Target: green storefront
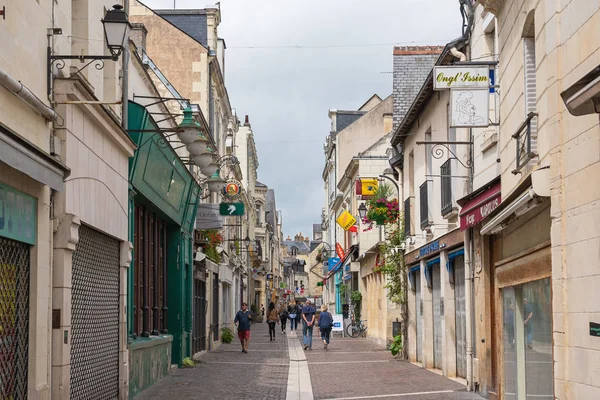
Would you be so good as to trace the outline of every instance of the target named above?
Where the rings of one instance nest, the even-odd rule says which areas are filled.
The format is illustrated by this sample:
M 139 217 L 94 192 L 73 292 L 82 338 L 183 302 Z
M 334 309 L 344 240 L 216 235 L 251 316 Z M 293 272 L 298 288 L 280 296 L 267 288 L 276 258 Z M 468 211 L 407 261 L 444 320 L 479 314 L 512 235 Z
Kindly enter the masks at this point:
M 191 356 L 192 325 L 192 290 L 193 280 L 192 235 L 199 200 L 200 188 L 189 171 L 159 131 L 152 117 L 142 105 L 129 101 L 129 135 L 138 147 L 129 165 L 130 198 L 129 202 L 130 240 L 133 245 L 133 255 L 128 277 L 128 321 L 130 371 L 129 394 L 133 397 L 167 374 L 171 364 L 181 365 L 184 358 Z

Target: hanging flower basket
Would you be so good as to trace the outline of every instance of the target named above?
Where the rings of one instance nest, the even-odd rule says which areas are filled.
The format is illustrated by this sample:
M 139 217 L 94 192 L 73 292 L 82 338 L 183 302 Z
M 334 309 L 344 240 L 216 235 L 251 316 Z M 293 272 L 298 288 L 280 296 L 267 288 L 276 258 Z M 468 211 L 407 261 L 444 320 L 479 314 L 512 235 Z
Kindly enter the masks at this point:
M 397 223 L 400 214 L 398 201 L 396 199 L 388 200 L 382 197 L 381 199 L 375 200 L 369 208 L 366 216 L 363 222 L 369 224 L 385 225 Z

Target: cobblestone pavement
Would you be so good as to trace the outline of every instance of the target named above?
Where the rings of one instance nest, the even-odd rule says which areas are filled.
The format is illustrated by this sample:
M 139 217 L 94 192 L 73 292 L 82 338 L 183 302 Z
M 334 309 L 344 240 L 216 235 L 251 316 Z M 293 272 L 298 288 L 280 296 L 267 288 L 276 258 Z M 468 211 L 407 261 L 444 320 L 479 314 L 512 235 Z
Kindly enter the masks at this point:
M 223 344 L 213 351 L 203 355 L 195 368 L 185 368 L 177 370 L 137 396 L 136 400 L 152 400 L 156 399 L 183 400 L 200 399 L 204 400 L 217 399 L 285 399 L 286 395 L 289 361 L 287 339 L 280 330 L 276 331 L 276 339 L 273 343 L 269 341 L 268 327 L 267 323 L 252 324 L 249 351 L 246 355 L 242 351 L 236 334 L 231 344 Z
M 318 333 L 315 328 L 312 349 L 305 351 L 314 399 L 386 399 L 437 400 L 441 399 L 458 400 L 483 399 L 476 394 L 465 392 L 463 385 L 409 363 L 396 360 L 386 351 L 364 338 L 357 339 L 333 337 L 327 351 L 323 349 Z M 195 368 L 178 369 L 135 398 L 140 400 L 169 399 L 286 399 L 289 367 L 288 340 L 302 340 L 300 331 L 295 335 L 282 335 L 278 325 L 276 342 L 269 342 L 268 327 L 266 323 L 252 325 L 252 336 L 248 355 L 243 353 L 236 337 L 232 344 L 223 344 L 216 350 L 203 355 Z

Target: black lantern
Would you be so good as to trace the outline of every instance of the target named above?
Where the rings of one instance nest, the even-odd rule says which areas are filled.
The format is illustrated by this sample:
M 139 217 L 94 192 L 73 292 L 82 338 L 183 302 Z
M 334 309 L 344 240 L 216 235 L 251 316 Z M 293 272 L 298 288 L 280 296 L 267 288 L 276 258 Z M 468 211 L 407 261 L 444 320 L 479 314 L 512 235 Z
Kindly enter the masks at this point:
M 361 220 L 363 220 L 366 218 L 367 212 L 367 208 L 365 205 L 365 203 L 362 203 L 359 207 L 358 209 Z
M 251 240 L 247 235 L 246 238 L 245 237 L 244 242 L 247 249 L 250 246 Z
M 103 24 L 105 37 L 107 45 L 115 60 L 119 58 L 121 52 L 124 48 L 128 22 L 128 17 L 121 5 L 114 5 L 112 10 L 107 11 L 105 18 L 101 20 Z

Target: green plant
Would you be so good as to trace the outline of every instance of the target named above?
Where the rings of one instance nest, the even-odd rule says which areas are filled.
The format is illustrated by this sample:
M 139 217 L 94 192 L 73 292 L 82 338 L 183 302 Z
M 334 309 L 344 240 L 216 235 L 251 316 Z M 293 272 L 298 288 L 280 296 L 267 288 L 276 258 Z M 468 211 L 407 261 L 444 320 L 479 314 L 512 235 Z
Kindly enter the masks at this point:
M 223 343 L 231 343 L 233 339 L 233 334 L 230 328 L 224 327 L 221 331 L 221 339 Z
M 345 284 L 341 284 L 340 286 L 339 284 L 339 289 L 340 297 L 343 299 L 345 299 L 347 294 L 348 286 Z
M 353 291 L 350 296 L 350 299 L 354 310 L 355 320 L 360 322 L 361 318 L 361 317 L 362 295 L 360 291 Z
M 195 367 L 195 362 L 189 357 L 187 357 L 182 360 L 182 365 L 185 367 Z
M 391 186 L 384 184 L 380 184 L 375 192 L 373 197 L 366 202 L 368 209 L 367 213 L 362 222 L 367 225 L 366 231 L 372 229 L 375 222 L 378 225 L 384 225 L 395 224 L 400 216 L 400 206 L 397 199 L 390 199 L 393 192 Z
M 214 262 L 218 264 L 221 262 L 221 254 L 216 250 L 217 246 L 221 245 L 223 241 L 222 236 L 215 230 L 201 230 L 201 236 L 207 241 L 204 245 L 204 251 L 207 258 Z
M 402 341 L 402 335 L 398 335 L 393 338 L 394 339 L 392 343 L 390 345 L 389 349 L 392 355 L 395 357 L 401 352 L 403 348 Z

